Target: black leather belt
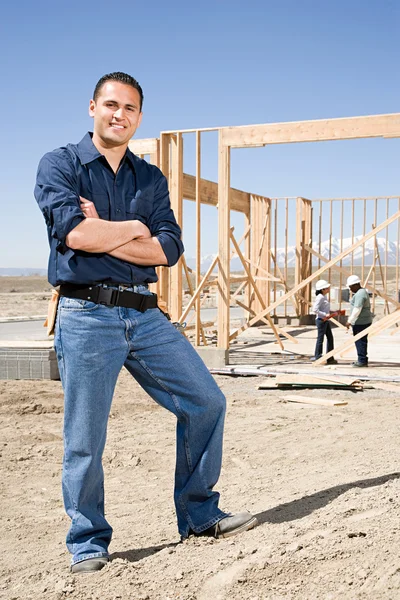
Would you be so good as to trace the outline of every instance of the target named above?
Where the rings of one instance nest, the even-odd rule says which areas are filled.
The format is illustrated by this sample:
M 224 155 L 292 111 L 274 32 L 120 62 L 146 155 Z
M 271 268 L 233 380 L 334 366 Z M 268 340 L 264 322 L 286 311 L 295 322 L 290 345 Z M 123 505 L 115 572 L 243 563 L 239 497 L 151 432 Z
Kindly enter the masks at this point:
M 111 307 L 117 306 L 135 309 L 143 313 L 148 309 L 157 307 L 157 294 L 146 295 L 137 293 L 131 291 L 108 288 L 94 285 L 82 287 L 70 284 L 64 284 L 60 286 L 60 295 L 63 296 L 85 300 Z

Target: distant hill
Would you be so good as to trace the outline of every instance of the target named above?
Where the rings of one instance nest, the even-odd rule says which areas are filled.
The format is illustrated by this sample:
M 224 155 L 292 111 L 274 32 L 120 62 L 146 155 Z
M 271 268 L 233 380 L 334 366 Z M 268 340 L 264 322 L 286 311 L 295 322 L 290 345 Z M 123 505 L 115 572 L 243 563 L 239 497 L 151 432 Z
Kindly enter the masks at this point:
M 345 238 L 341 241 L 336 238 L 322 242 L 320 248 L 316 242 L 313 243 L 313 249 L 317 251 L 326 258 L 329 258 L 329 248 L 331 248 L 331 256 L 334 257 L 340 254 L 344 250 L 363 237 L 359 236 L 353 239 L 349 238 Z M 386 264 L 394 266 L 400 262 L 399 248 L 396 242 L 388 241 L 386 246 L 386 239 L 377 237 L 376 240 L 382 265 Z M 369 266 L 373 264 L 374 256 L 376 252 L 374 239 L 372 238 L 365 243 L 364 248 L 361 246 L 354 252 L 353 261 L 353 265 L 361 265 L 364 253 L 364 265 Z M 282 268 L 285 264 L 285 256 L 287 259 L 287 267 L 295 267 L 295 246 L 289 246 L 286 253 L 285 248 L 277 248 L 277 265 Z M 215 257 L 215 253 L 202 256 L 201 263 L 201 273 L 206 272 Z M 244 271 L 240 258 L 236 257 L 231 260 L 231 271 Z M 195 269 L 195 258 L 186 256 L 186 262 L 190 268 Z M 351 254 L 343 259 L 343 266 L 351 265 Z M 312 262 L 314 266 L 318 265 L 318 259 L 314 257 Z
M 7 276 L 11 277 L 16 276 L 35 276 L 33 275 L 42 276 L 47 276 L 47 269 L 37 268 L 0 268 L 0 276 Z
M 336 256 L 361 238 L 361 235 L 353 239 L 349 238 L 340 239 L 336 238 L 322 242 L 320 248 L 317 243 L 313 242 L 313 248 L 326 258 L 329 258 L 329 249 L 331 249 L 331 257 Z M 397 265 L 400 261 L 399 248 L 396 242 L 390 241 L 383 238 L 377 237 L 376 242 L 379 250 L 379 254 L 382 265 L 392 266 Z M 364 248 L 360 247 L 354 252 L 353 261 L 353 265 L 357 266 L 362 264 L 362 259 L 364 254 L 364 265 L 368 266 L 372 265 L 376 251 L 374 239 L 372 238 L 365 243 Z M 0 268 L 0 276 L 30 276 L 34 275 L 47 276 L 47 269 L 20 268 Z M 285 255 L 287 259 L 287 267 L 295 267 L 295 246 L 289 246 L 286 253 L 285 248 L 277 248 L 276 256 L 278 266 L 282 268 L 285 264 Z M 201 262 L 201 272 L 205 273 L 208 269 L 216 255 L 214 254 L 202 255 Z M 243 266 L 239 258 L 236 257 L 231 260 L 231 271 L 243 271 Z M 191 268 L 195 270 L 196 258 L 185 255 L 187 264 Z M 351 254 L 343 259 L 343 266 L 351 264 Z M 313 266 L 318 265 L 318 259 L 313 258 Z

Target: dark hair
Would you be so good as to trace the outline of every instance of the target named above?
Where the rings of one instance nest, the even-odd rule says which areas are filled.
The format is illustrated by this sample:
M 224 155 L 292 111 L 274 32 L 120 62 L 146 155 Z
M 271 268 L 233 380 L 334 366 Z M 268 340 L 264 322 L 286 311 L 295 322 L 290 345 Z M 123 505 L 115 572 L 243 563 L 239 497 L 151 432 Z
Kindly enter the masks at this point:
M 318 296 L 318 295 L 323 293 L 322 289 L 320 290 L 316 290 L 315 295 Z
M 114 72 L 104 75 L 97 83 L 93 95 L 93 100 L 96 101 L 100 93 L 102 86 L 109 81 L 113 81 L 121 83 L 128 85 L 132 87 L 138 91 L 140 96 L 140 111 L 142 110 L 143 102 L 144 98 L 143 91 L 138 81 L 129 75 L 125 73 L 121 72 Z

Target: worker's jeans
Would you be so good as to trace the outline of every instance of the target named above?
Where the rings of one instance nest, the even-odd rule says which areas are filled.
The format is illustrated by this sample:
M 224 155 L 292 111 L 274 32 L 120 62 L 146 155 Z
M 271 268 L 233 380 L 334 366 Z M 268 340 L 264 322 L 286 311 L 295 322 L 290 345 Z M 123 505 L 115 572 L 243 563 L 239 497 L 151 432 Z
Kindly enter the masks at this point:
M 177 447 L 174 497 L 179 533 L 186 538 L 190 530 L 200 533 L 227 515 L 218 508 L 219 494 L 212 490 L 220 475 L 225 407 L 225 398 L 197 353 L 188 341 L 166 318 L 157 308 L 142 313 L 134 309 L 104 306 L 81 300 L 62 297 L 59 305 L 55 338 L 55 345 L 65 398 L 64 432 L 63 491 L 65 508 L 72 521 L 67 538 L 67 545 L 74 563 L 93 557 L 107 556 L 112 530 L 104 515 L 104 496 L 102 458 L 106 437 L 107 423 L 115 386 L 120 370 L 124 366 L 155 401 L 177 416 Z M 149 293 L 144 286 L 139 286 L 138 292 Z
M 357 353 L 357 361 L 362 364 L 368 364 L 368 334 L 367 334 L 355 342 Z M 359 333 L 371 326 L 371 323 L 367 324 L 359 325 L 356 324 L 352 326 L 353 334 L 355 337 Z
M 323 344 L 324 338 L 326 335 L 326 353 L 330 352 L 334 348 L 333 335 L 331 329 L 331 325 L 328 320 L 324 321 L 324 320 L 320 318 L 316 318 L 315 322 L 317 327 L 317 338 L 314 356 L 316 360 L 323 355 Z

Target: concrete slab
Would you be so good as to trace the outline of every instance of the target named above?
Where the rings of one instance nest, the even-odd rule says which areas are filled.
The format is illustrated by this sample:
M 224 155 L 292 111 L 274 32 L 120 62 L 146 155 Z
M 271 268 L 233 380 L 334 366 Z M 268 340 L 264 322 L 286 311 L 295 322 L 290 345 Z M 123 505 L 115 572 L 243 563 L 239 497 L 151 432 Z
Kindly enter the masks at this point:
M 229 364 L 229 351 L 219 348 L 207 346 L 203 347 L 194 347 L 202 359 L 206 366 L 210 369 L 223 367 Z

